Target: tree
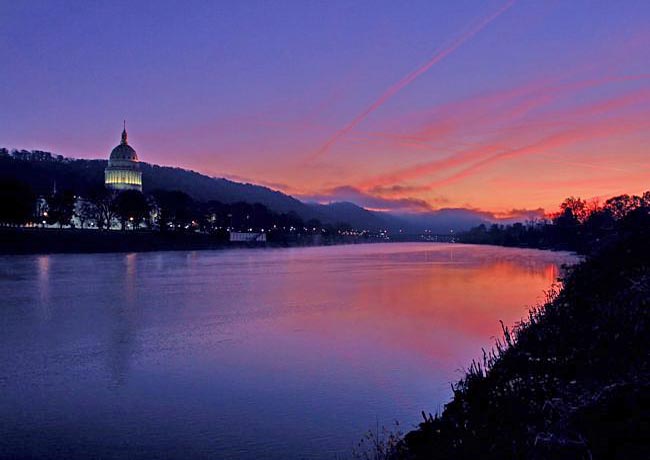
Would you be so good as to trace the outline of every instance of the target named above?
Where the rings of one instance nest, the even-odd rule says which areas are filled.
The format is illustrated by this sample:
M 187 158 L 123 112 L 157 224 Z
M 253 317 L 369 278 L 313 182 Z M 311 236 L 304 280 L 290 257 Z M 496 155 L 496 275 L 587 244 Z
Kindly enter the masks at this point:
M 58 223 L 61 229 L 64 225 L 69 225 L 74 214 L 75 201 L 75 197 L 71 190 L 66 190 L 49 196 L 46 198 L 48 207 L 47 223 L 51 225 Z
M 166 231 L 170 226 L 175 229 L 184 229 L 192 220 L 194 214 L 193 209 L 195 204 L 191 197 L 185 193 L 180 191 L 168 191 L 158 190 L 152 193 L 156 201 L 159 212 L 159 226 L 161 231 Z
M 78 219 L 80 223 L 80 227 L 83 228 L 88 220 L 97 220 L 97 216 L 98 212 L 96 205 L 91 201 L 87 199 L 79 199 L 75 207 L 75 214 Z
M 115 203 L 115 209 L 120 221 L 122 230 L 124 230 L 126 226 L 126 222 L 132 221 L 133 229 L 137 228 L 149 212 L 149 207 L 147 201 L 142 193 L 136 190 L 128 190 L 120 193 L 117 197 Z
M 566 214 L 566 210 L 571 210 L 571 214 L 581 223 L 586 220 L 590 213 L 590 209 L 588 203 L 584 200 L 571 196 L 563 201 L 560 206 L 562 213 Z
M 151 229 L 155 228 L 157 224 L 157 219 L 160 211 L 157 203 L 155 199 L 152 195 L 146 195 L 146 200 L 148 211 L 147 216 L 146 214 L 145 220 L 147 227 Z
M 35 196 L 30 186 L 22 182 L 11 179 L 7 180 L 0 180 L 0 222 L 4 224 L 15 225 L 22 225 L 30 221 L 33 215 L 35 208 Z
M 105 228 L 110 229 L 112 220 L 117 216 L 115 200 L 115 194 L 103 187 L 99 187 L 90 192 L 89 199 L 94 208 L 95 215 L 94 217 L 97 223 L 98 228 L 101 229 Z
M 588 219 L 583 224 L 584 234 L 587 244 L 592 245 L 597 244 L 602 240 L 613 234 L 616 230 L 616 221 L 610 211 L 603 209 L 598 210 L 598 211 L 591 213 Z
M 650 191 L 645 191 L 641 198 L 641 205 L 644 207 L 650 207 Z
M 624 218 L 628 213 L 642 206 L 643 201 L 641 197 L 634 195 L 630 196 L 630 195 L 625 194 L 608 199 L 605 203 L 604 209 L 610 212 L 613 217 L 617 220 Z

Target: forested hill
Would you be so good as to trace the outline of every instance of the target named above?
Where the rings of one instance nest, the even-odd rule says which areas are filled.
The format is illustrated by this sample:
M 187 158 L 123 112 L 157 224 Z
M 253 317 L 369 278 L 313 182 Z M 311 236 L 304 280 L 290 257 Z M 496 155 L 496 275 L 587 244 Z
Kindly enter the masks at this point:
M 482 223 L 489 223 L 490 219 L 487 214 L 467 209 L 444 209 L 418 214 L 402 215 L 371 211 L 349 202 L 335 202 L 330 204 L 306 203 L 281 192 L 263 186 L 210 177 L 196 172 L 179 168 L 140 163 L 143 176 L 143 192 L 147 194 L 157 190 L 182 191 L 198 202 L 218 201 L 227 205 L 238 202 L 259 203 L 277 213 L 287 213 L 294 212 L 304 221 L 316 219 L 325 224 L 335 225 L 345 223 L 357 229 L 374 230 L 386 229 L 392 232 L 416 235 L 428 230 L 437 233 L 467 230 Z M 28 184 L 37 195 L 47 195 L 51 193 L 55 183 L 59 191 L 69 190 L 83 196 L 103 186 L 106 160 L 73 159 L 41 151 L 14 150 L 10 154 L 7 149 L 0 148 L 0 179 L 12 179 Z
M 314 218 L 326 223 L 350 222 L 359 227 L 375 228 L 385 224 L 381 218 L 364 209 L 352 204 L 346 207 L 346 216 L 338 216 L 336 206 L 313 205 L 304 203 L 288 195 L 259 185 L 239 183 L 221 178 L 213 178 L 193 171 L 177 168 L 140 163 L 143 176 L 143 193 L 149 193 L 155 190 L 181 190 L 196 200 L 205 202 L 215 200 L 226 204 L 240 202 L 259 203 L 278 213 L 296 212 L 304 221 Z M 71 159 L 38 151 L 15 151 L 10 154 L 4 148 L 0 153 L 0 176 L 12 178 L 28 184 L 38 196 L 50 194 L 55 184 L 59 190 L 70 189 L 76 194 L 87 195 L 95 189 L 103 186 L 106 160 Z

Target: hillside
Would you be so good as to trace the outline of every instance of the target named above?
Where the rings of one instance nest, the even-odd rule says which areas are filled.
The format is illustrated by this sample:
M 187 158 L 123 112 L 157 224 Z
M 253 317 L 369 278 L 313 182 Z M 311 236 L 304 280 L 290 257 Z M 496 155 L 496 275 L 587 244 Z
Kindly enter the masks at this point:
M 384 229 L 388 229 L 394 231 L 401 225 L 401 221 L 396 217 L 386 213 L 372 212 L 349 202 L 336 202 L 325 205 L 316 203 L 306 203 L 311 209 L 327 221 L 336 222 L 343 222 L 348 224 L 355 228 L 366 228 L 375 230 Z
M 446 234 L 452 231 L 457 232 L 469 229 L 479 225 L 493 222 L 494 218 L 487 213 L 471 210 L 459 208 L 447 208 L 425 213 L 402 215 L 397 216 L 400 220 L 403 227 L 420 231 L 428 230 L 438 234 Z
M 143 192 L 149 193 L 155 190 L 181 190 L 196 200 L 205 202 L 213 200 L 228 204 L 238 202 L 260 203 L 277 213 L 295 212 L 304 220 L 317 219 L 326 224 L 346 223 L 357 229 L 377 230 L 386 229 L 392 232 L 402 231 L 409 234 L 419 234 L 427 229 L 437 233 L 447 233 L 451 230 L 462 231 L 490 220 L 487 214 L 465 209 L 444 209 L 423 214 L 395 215 L 389 213 L 371 211 L 349 202 L 336 202 L 328 204 L 306 203 L 284 193 L 259 185 L 236 182 L 222 178 L 213 178 L 194 171 L 173 167 L 154 165 L 142 162 L 141 166 L 143 177 Z M 9 177 L 29 184 L 37 195 L 50 194 L 55 184 L 60 189 L 69 189 L 80 195 L 87 194 L 103 184 L 106 160 L 72 159 L 43 152 L 20 151 L 10 154 L 0 154 L 0 177 Z
M 153 165 L 142 162 L 140 164 L 143 176 L 143 185 L 145 194 L 157 189 L 168 190 L 182 190 L 196 200 L 201 201 L 217 200 L 226 203 L 241 201 L 260 203 L 278 212 L 294 212 L 307 214 L 313 212 L 301 202 L 289 196 L 262 186 L 234 182 L 224 179 L 211 178 L 196 172 L 173 167 Z M 40 195 L 50 192 L 56 180 L 58 187 L 67 187 L 81 194 L 86 193 L 103 183 L 104 169 L 107 164 L 107 160 L 90 160 L 47 157 L 41 160 L 19 159 L 3 156 L 0 160 L 0 170 L 3 175 L 8 175 L 27 183 Z

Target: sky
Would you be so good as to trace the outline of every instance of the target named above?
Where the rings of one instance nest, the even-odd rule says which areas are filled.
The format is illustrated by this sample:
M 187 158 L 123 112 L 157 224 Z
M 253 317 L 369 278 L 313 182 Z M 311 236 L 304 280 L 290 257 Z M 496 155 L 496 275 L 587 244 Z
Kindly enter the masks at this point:
M 552 213 L 566 196 L 598 199 L 650 189 L 650 4 L 647 0 L 603 1 L 520 0 L 298 1 L 25 1 L 0 0 L 0 147 L 39 149 L 79 158 L 106 158 L 118 142 L 125 118 L 130 141 L 142 161 L 191 169 L 213 176 L 266 185 L 306 200 L 354 202 L 371 209 L 412 212 L 461 207 L 510 216 L 541 208 Z

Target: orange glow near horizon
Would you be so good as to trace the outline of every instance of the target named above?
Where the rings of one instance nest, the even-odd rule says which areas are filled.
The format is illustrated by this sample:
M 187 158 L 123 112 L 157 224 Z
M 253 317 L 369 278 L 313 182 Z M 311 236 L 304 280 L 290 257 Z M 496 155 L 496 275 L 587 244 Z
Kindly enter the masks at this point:
M 504 216 L 512 216 L 523 210 L 543 209 L 548 213 L 555 212 L 562 200 L 568 196 L 580 196 L 586 199 L 629 193 L 639 194 L 649 188 L 650 163 L 647 159 L 650 127 L 650 91 L 646 88 L 650 75 L 641 74 L 561 83 L 539 80 L 503 91 L 479 95 L 396 121 L 392 131 L 363 131 L 359 129 L 338 141 L 327 156 L 310 165 L 301 165 L 304 174 L 287 173 L 287 160 L 265 167 L 262 181 L 253 170 L 247 172 L 249 180 L 307 199 L 323 202 L 346 200 L 355 201 L 340 191 L 353 189 L 356 195 L 369 198 L 366 208 L 385 211 L 397 208 L 406 212 L 419 212 L 444 208 L 462 207 L 487 211 Z M 581 94 L 589 100 L 583 103 L 566 105 L 566 99 Z M 385 205 L 373 205 L 370 198 L 385 201 Z M 620 85 L 631 83 L 633 87 L 621 91 Z M 300 161 L 301 152 L 287 155 Z M 325 128 L 315 127 L 315 131 L 322 132 Z
M 368 209 L 407 213 L 426 212 L 443 208 L 466 208 L 508 217 L 533 211 L 555 212 L 565 197 L 609 197 L 623 193 L 638 194 L 650 188 L 650 37 L 647 26 L 650 6 L 639 0 L 625 9 L 608 2 L 587 7 L 579 2 L 520 2 L 513 0 L 493 0 L 482 2 L 416 2 L 403 9 L 394 5 L 345 7 L 330 4 L 299 6 L 290 2 L 269 12 L 263 9 L 240 14 L 234 3 L 216 14 L 210 4 L 175 17 L 184 33 L 176 35 L 150 21 L 150 14 L 131 7 L 134 20 L 148 23 L 148 32 L 134 27 L 127 56 L 109 35 L 99 52 L 86 53 L 71 45 L 76 30 L 58 27 L 66 21 L 41 24 L 43 36 L 23 35 L 28 28 L 17 26 L 30 18 L 27 7 L 16 5 L 14 20 L 7 20 L 7 37 L 17 37 L 5 64 L 14 71 L 6 74 L 8 93 L 0 136 L 7 148 L 41 149 L 81 158 L 106 158 L 125 117 L 130 121 L 132 142 L 143 162 L 188 168 L 208 175 L 264 185 L 311 202 L 351 201 Z M 170 66 L 167 54 L 155 52 L 164 42 L 182 65 Z M 215 27 L 205 18 L 221 18 L 236 28 Z M 79 24 L 97 20 L 80 10 Z M 59 44 L 54 53 L 39 53 L 51 42 Z M 90 65 L 90 56 L 103 56 L 105 51 L 112 53 Z M 55 14 L 72 14 L 52 5 Z M 71 80 L 69 68 L 80 70 Z

